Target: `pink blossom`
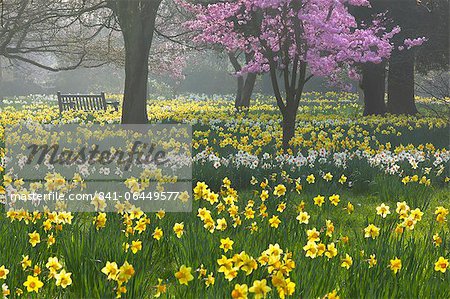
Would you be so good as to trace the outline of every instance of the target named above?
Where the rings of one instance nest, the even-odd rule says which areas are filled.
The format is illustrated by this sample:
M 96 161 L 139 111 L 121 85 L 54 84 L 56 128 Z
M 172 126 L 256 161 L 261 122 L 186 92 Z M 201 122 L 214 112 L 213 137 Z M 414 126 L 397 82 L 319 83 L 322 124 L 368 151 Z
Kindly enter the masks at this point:
M 419 46 L 421 45 L 428 40 L 426 37 L 418 37 L 420 38 L 410 39 L 409 38 L 404 40 L 404 44 L 407 48 L 408 50 L 412 48 L 413 47 Z
M 252 58 L 243 67 L 240 73 L 252 72 L 257 73 L 267 72 L 273 67 L 280 69 L 292 66 L 295 61 L 301 61 L 307 64 L 309 72 L 314 75 L 326 77 L 333 81 L 337 81 L 341 78 L 342 70 L 347 70 L 347 75 L 353 79 L 357 79 L 357 65 L 366 62 L 379 63 L 390 57 L 394 47 L 391 41 L 392 37 L 400 31 L 399 26 L 388 32 L 383 26 L 384 15 L 381 14 L 369 24 L 358 24 L 354 16 L 348 10 L 349 5 L 356 6 L 370 6 L 369 0 L 236 0 L 206 5 L 194 5 L 184 4 L 184 6 L 194 14 L 195 19 L 184 24 L 191 30 L 196 32 L 195 42 L 209 45 L 222 47 L 228 51 L 240 50 L 250 54 Z M 411 45 L 419 43 L 415 40 L 410 40 Z

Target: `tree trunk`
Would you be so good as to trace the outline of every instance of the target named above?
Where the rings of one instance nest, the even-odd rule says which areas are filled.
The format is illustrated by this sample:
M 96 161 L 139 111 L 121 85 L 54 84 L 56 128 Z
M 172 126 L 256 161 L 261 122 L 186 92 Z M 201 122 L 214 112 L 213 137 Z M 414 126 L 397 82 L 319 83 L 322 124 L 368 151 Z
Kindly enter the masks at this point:
M 235 102 L 234 104 L 236 109 L 240 109 L 239 108 L 242 104 L 242 99 L 244 84 L 244 80 L 243 76 L 238 76 L 237 79 L 237 88 L 235 98 Z
M 256 80 L 257 74 L 253 73 L 248 73 L 245 77 L 242 75 L 237 77 L 237 89 L 235 99 L 235 107 L 238 111 L 242 108 L 249 108 L 251 96 L 253 92 L 254 87 Z M 241 71 L 242 68 L 239 62 L 237 54 L 232 52 L 228 52 L 228 56 L 233 67 L 236 73 Z M 246 63 L 250 61 L 252 57 L 250 54 L 245 54 Z
M 2 58 L 0 55 L 0 104 L 3 104 L 4 97 L 3 84 L 3 73 L 2 62 Z
M 3 100 L 5 95 L 4 93 L 5 93 L 3 86 L 4 86 L 3 79 L 4 81 L 3 71 L 2 58 L 0 55 L 0 104 L 3 104 Z
M 253 93 L 257 75 L 256 73 L 248 73 L 246 77 L 244 86 L 242 91 L 241 102 L 241 107 L 249 108 L 250 106 L 250 100 Z
M 124 40 L 125 48 L 125 83 L 121 122 L 124 124 L 148 124 L 147 107 L 148 63 L 149 53 L 153 38 L 157 13 L 161 1 L 144 1 L 140 0 L 128 1 L 115 0 L 112 4 L 113 10 L 117 17 L 119 22 Z
M 244 85 L 245 83 L 244 78 L 241 74 L 241 76 L 237 76 L 237 88 L 235 97 L 235 101 L 234 105 L 237 110 L 239 110 L 242 105 Z M 236 53 L 232 52 L 228 52 L 228 56 L 231 63 L 236 73 L 241 71 L 242 68 L 240 62 L 239 64 L 238 56 Z
M 299 67 L 299 60 L 297 57 L 294 61 L 292 69 L 294 70 L 291 74 L 291 78 L 289 81 L 289 69 L 287 68 L 283 69 L 284 75 L 284 81 L 286 93 L 285 100 L 284 101 L 279 87 L 276 64 L 272 61 L 270 64 L 270 77 L 277 105 L 282 113 L 282 129 L 283 133 L 282 138 L 282 146 L 284 151 L 286 152 L 290 149 L 292 149 L 289 143 L 295 134 L 295 125 L 296 117 L 300 101 L 305 83 L 313 76 L 306 77 L 306 63 L 301 62 Z
M 146 99 L 147 101 L 148 60 L 149 56 L 148 45 L 144 45 L 142 40 L 141 45 L 137 46 L 135 45 L 139 43 L 137 40 L 132 39 L 132 41 L 125 42 L 126 53 L 125 64 L 125 84 L 122 111 L 122 124 L 146 124 L 148 121 Z
M 295 121 L 299 103 L 293 99 L 287 97 L 286 100 L 287 103 L 286 108 L 282 114 L 283 117 L 282 124 L 283 135 L 282 140 L 283 149 L 286 150 L 292 147 L 288 144 L 294 136 L 295 134 Z
M 386 113 L 385 94 L 385 63 L 376 64 L 372 63 L 365 63 L 363 66 L 361 88 L 364 94 L 364 109 L 363 116 L 372 115 L 382 115 Z
M 416 114 L 418 111 L 415 105 L 414 92 L 414 51 L 410 50 L 406 50 L 402 51 L 394 50 L 389 63 L 388 82 L 388 112 L 394 114 Z
M 126 124 L 144 124 L 148 123 L 147 108 L 148 65 L 149 53 L 152 38 L 145 36 L 144 31 L 140 28 L 129 28 L 132 30 L 122 29 L 125 43 L 125 81 L 121 123 Z

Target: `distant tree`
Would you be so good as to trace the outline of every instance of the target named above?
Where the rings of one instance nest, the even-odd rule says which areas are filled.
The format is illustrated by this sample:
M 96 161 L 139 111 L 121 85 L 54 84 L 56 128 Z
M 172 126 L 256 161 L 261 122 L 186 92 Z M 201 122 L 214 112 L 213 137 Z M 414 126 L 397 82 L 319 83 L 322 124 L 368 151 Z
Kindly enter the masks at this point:
M 404 1 L 372 0 L 370 8 L 357 8 L 354 13 L 363 21 L 373 15 L 387 12 L 386 16 L 391 20 L 390 28 L 397 25 L 401 26 L 401 32 L 394 37 L 393 41 L 396 46 L 389 60 L 385 62 L 385 66 L 363 65 L 363 83 L 361 87 L 366 88 L 364 95 L 365 108 L 364 115 L 389 113 L 398 114 L 413 114 L 417 113 L 414 90 L 415 84 L 415 72 L 420 71 L 425 74 L 427 70 L 448 66 L 448 0 L 430 0 L 426 1 L 408 0 Z M 388 102 L 386 107 L 385 100 L 386 86 L 388 95 Z M 423 46 L 422 43 L 426 40 L 421 37 L 426 37 L 427 41 Z M 421 61 L 416 68 L 416 60 Z M 387 87 L 385 83 L 386 77 L 388 82 Z M 384 67 L 388 68 L 387 74 Z
M 419 71 L 423 74 L 432 69 L 448 69 L 449 35 L 448 19 L 449 17 L 449 0 L 429 0 L 415 1 L 411 0 L 409 1 L 403 1 L 402 5 L 398 2 L 389 3 L 389 10 L 394 22 L 398 23 L 402 28 L 402 32 L 396 37 L 399 43 L 404 39 L 404 45 L 396 48 L 389 62 L 388 81 L 388 102 L 387 104 L 388 112 L 395 114 L 414 114 L 418 112 L 415 103 L 415 74 Z M 425 37 L 427 42 L 423 43 L 426 40 L 420 37 Z
M 104 27 L 96 21 L 102 18 L 101 13 L 95 19 L 91 18 L 93 12 L 103 12 L 105 5 L 99 1 L 87 1 L 75 0 L 71 1 L 55 0 L 2 0 L 0 4 L 0 59 L 3 67 L 14 62 L 22 62 L 52 71 L 68 70 L 80 67 L 96 67 L 107 63 L 108 55 L 98 55 L 98 52 L 92 52 L 91 48 L 98 43 L 101 31 Z M 3 83 L 2 75 L 0 77 L 0 87 Z M 3 88 L 0 88 L 0 97 L 1 97 Z
M 364 97 L 364 109 L 363 114 L 364 116 L 373 115 L 384 115 L 387 111 L 385 100 L 386 78 L 386 61 L 378 64 L 370 63 L 366 63 L 361 66 L 361 75 L 360 88 L 362 89 Z
M 432 98 L 433 103 L 428 103 L 424 105 L 424 108 L 429 110 L 436 116 L 441 118 L 445 120 L 450 124 L 450 74 L 448 70 L 438 70 L 430 70 L 426 75 L 422 75 L 415 83 L 416 85 L 416 89 L 420 92 L 422 96 L 426 96 Z M 434 105 L 436 102 L 439 106 Z M 440 107 L 437 109 L 435 108 Z
M 3 90 L 4 90 L 3 83 L 3 69 L 2 60 L 2 56 L 0 56 L 0 104 L 3 103 L 4 97 L 5 96 Z
M 384 59 L 382 63 L 377 64 L 371 63 L 365 63 L 360 65 L 361 77 L 359 84 L 363 94 L 364 107 L 363 116 L 372 115 L 384 115 L 387 111 L 385 100 L 386 80 L 386 73 L 387 59 Z M 370 6 L 365 6 L 351 7 L 350 11 L 354 14 L 357 20 L 362 24 L 369 22 L 376 16 L 386 11 L 386 7 L 383 1 L 372 0 Z M 383 20 L 386 25 L 387 21 Z
M 388 13 L 395 23 L 399 25 L 402 29 L 400 33 L 394 37 L 393 41 L 398 45 L 394 50 L 389 60 L 387 94 L 388 92 L 387 108 L 388 112 L 394 114 L 414 114 L 418 113 L 415 103 L 414 81 L 415 75 L 415 58 L 417 50 L 415 46 L 423 44 L 422 37 L 425 31 L 421 30 L 421 20 L 426 20 L 428 12 L 419 5 L 416 0 L 411 0 L 407 1 L 389 1 L 388 6 Z
M 54 71 L 74 69 L 80 66 L 93 67 L 107 63 L 104 58 L 98 60 L 97 54 L 90 51 L 91 47 L 97 43 L 104 25 L 105 20 L 102 15 L 106 3 L 99 1 L 89 1 L 75 0 L 71 1 L 57 0 L 2 0 L 1 6 L 0 39 L 0 55 L 9 60 L 22 61 L 47 70 Z M 96 17 L 92 18 L 93 11 L 97 13 Z M 60 65 L 55 64 L 57 58 Z
M 239 110 L 250 106 L 250 99 L 253 92 L 257 77 L 257 73 L 242 73 L 242 67 L 253 59 L 254 51 L 244 51 L 235 45 L 223 42 L 223 37 L 227 36 L 231 30 L 241 32 L 242 36 L 246 36 L 247 31 L 258 27 L 260 20 L 252 19 L 250 22 L 242 23 L 236 18 L 230 17 L 230 13 L 233 14 L 233 11 L 228 10 L 230 2 L 206 1 L 193 1 L 193 3 L 179 2 L 186 10 L 192 14 L 193 20 L 186 21 L 185 26 L 192 31 L 193 41 L 198 45 L 220 52 L 226 53 L 234 70 L 234 76 L 236 76 L 237 84 L 235 99 L 235 108 Z M 214 14 L 214 18 L 210 17 Z
M 435 87 L 431 89 L 438 89 L 436 96 L 439 98 L 445 98 L 443 91 L 447 90 L 448 97 L 448 81 L 443 79 L 448 77 L 450 57 L 449 58 L 450 50 L 449 44 L 450 28 L 450 13 L 449 0 L 436 0 L 423 3 L 428 13 L 425 21 L 422 21 L 420 26 L 428 40 L 417 52 L 416 59 L 416 72 L 425 77 L 425 82 L 436 78 L 435 84 L 431 82 L 427 86 L 431 87 L 430 84 Z M 418 86 L 416 81 L 416 86 L 423 92 L 423 86 Z M 430 94 L 430 90 L 425 93 Z
M 176 11 L 176 6 L 168 4 L 164 9 L 160 10 L 162 0 L 7 0 L 3 0 L 3 16 L 0 31 L 0 55 L 8 59 L 26 62 L 44 69 L 54 71 L 74 69 L 81 66 L 92 67 L 122 61 L 125 68 L 125 83 L 122 116 L 122 123 L 148 123 L 146 102 L 150 52 L 155 33 L 160 36 L 173 41 L 175 36 L 166 35 L 164 30 L 158 30 L 157 21 L 161 22 L 161 27 L 168 27 L 170 32 L 174 28 L 172 12 Z M 152 62 L 167 62 L 164 66 L 165 70 L 171 69 L 175 73 L 180 74 L 180 58 L 164 59 L 162 53 L 173 53 L 174 48 L 161 42 L 159 48 L 154 53 Z M 117 33 L 122 34 L 124 42 L 117 42 Z

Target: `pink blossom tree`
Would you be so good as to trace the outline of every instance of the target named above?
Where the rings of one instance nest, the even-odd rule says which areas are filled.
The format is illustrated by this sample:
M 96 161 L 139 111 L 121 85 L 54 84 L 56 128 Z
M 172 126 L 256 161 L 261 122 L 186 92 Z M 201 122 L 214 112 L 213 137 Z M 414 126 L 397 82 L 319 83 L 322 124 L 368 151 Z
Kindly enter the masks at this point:
M 234 13 L 232 7 L 240 8 L 237 3 L 225 2 L 207 3 L 193 4 L 179 0 L 179 4 L 196 19 L 194 22 L 186 22 L 185 24 L 192 33 L 194 43 L 202 48 L 213 49 L 214 51 L 226 53 L 233 68 L 237 81 L 237 88 L 235 98 L 235 108 L 238 110 L 249 108 L 251 98 L 257 77 L 257 73 L 246 72 L 242 72 L 242 65 L 251 62 L 253 53 L 247 51 L 243 51 L 241 47 L 236 47 L 229 43 L 224 43 L 222 39 L 215 39 L 214 36 L 229 36 L 229 29 L 236 31 L 244 30 L 258 24 L 236 22 L 238 20 L 231 17 Z M 210 31 L 214 31 L 215 35 L 210 35 L 211 39 L 205 39 L 205 34 L 202 29 L 209 28 Z M 203 18 L 198 16 L 214 16 L 221 15 L 219 19 L 214 20 L 209 17 Z
M 283 149 L 290 149 L 290 141 L 294 135 L 296 115 L 305 84 L 314 76 L 327 77 L 332 83 L 339 83 L 344 76 L 358 80 L 358 65 L 368 62 L 377 64 L 390 56 L 393 49 L 390 39 L 401 30 L 397 27 L 388 32 L 380 20 L 375 19 L 369 24 L 359 24 L 349 10 L 349 6 L 370 6 L 369 0 L 237 0 L 211 4 L 205 7 L 199 6 L 195 19 L 187 23 L 188 28 L 199 31 L 194 41 L 204 43 L 219 44 L 229 51 L 240 50 L 250 54 L 253 58 L 244 65 L 239 73 L 269 73 L 277 104 L 282 114 L 283 142 Z M 280 85 L 284 83 L 284 93 Z

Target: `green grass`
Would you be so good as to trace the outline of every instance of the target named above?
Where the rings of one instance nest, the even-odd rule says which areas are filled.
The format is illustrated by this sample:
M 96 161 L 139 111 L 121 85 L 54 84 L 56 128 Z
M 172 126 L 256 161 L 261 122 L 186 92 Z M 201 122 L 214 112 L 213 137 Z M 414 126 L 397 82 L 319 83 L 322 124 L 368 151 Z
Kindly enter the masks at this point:
M 225 254 L 229 257 L 244 250 L 256 259 L 270 244 L 279 243 L 282 249 L 293 251 L 296 265 L 290 279 L 297 284 L 296 296 L 306 298 L 317 298 L 336 288 L 343 298 L 446 298 L 450 291 L 450 275 L 433 271 L 434 263 L 439 256 L 449 257 L 449 224 L 438 226 L 433 215 L 435 206 L 449 203 L 449 190 L 429 190 L 420 196 L 427 196 L 428 204 L 422 209 L 424 216 L 413 231 L 407 231 L 400 237 L 391 232 L 398 221 L 395 212 L 395 204 L 398 199 L 393 197 L 382 201 L 391 207 L 391 213 L 385 220 L 375 214 L 375 209 L 381 202 L 379 194 L 390 191 L 382 186 L 374 194 L 356 195 L 350 190 L 340 189 L 341 201 L 338 207 L 333 207 L 327 201 L 322 208 L 313 205 L 312 198 L 318 193 L 329 196 L 335 189 L 319 183 L 299 195 L 292 193 L 285 199 L 288 206 L 280 217 L 281 223 L 278 229 L 271 228 L 266 219 L 245 220 L 242 226 L 211 234 L 204 229 L 200 220 L 193 213 L 169 214 L 160 221 L 151 215 L 151 222 L 144 233 L 128 238 L 133 241 L 138 238 L 144 242 L 143 250 L 135 254 L 124 252 L 122 244 L 128 240 L 121 231 L 124 227 L 118 214 L 109 214 L 106 228 L 97 231 L 92 224 L 92 214 L 76 214 L 72 225 L 65 225 L 62 231 L 55 234 L 57 243 L 48 250 L 44 241 L 33 249 L 28 242 L 27 233 L 37 230 L 45 240 L 45 234 L 39 225 L 27 225 L 16 221 L 11 224 L 2 212 L 0 218 L 1 254 L 0 264 L 6 264 L 11 270 L 7 282 L 11 289 L 22 286 L 27 274 L 21 270 L 19 263 L 23 255 L 28 254 L 34 263 L 44 268 L 48 256 L 58 256 L 68 271 L 73 273 L 73 284 L 64 291 L 54 286 L 54 282 L 47 283 L 40 296 L 71 298 L 114 298 L 114 284 L 106 280 L 106 276 L 100 272 L 106 261 L 115 261 L 120 265 L 126 260 L 135 267 L 136 275 L 128 284 L 127 298 L 148 298 L 153 293 L 158 277 L 169 281 L 168 298 L 228 298 L 235 283 L 251 285 L 254 279 L 269 278 L 266 269 L 260 266 L 250 277 L 240 273 L 230 284 L 217 269 L 216 261 L 223 253 L 219 247 L 221 238 L 230 237 L 234 242 L 233 251 Z M 339 255 L 330 261 L 323 257 L 312 259 L 305 257 L 302 247 L 306 244 L 306 228 L 316 227 L 319 231 L 327 219 L 331 219 L 335 226 L 333 238 L 322 238 L 322 243 L 337 242 Z M 182 263 L 195 268 L 202 264 L 210 271 L 214 272 L 216 279 L 215 285 L 208 288 L 196 278 L 188 287 L 177 285 L 173 275 Z M 296 219 L 295 206 L 302 200 L 306 202 L 306 211 L 311 214 L 310 225 L 299 224 Z M 364 238 L 363 228 L 372 223 L 381 228 L 381 235 L 375 240 Z M 403 267 L 396 276 L 388 268 L 389 260 L 397 256 L 402 259 Z M 353 258 L 353 264 L 349 271 L 340 267 L 339 257 L 348 252 Z M 175 222 L 185 222 L 185 233 L 180 240 L 170 230 Z M 161 241 L 152 240 L 151 233 L 156 226 L 163 227 L 165 235 Z M 239 192 L 241 207 L 250 199 L 256 199 L 251 191 Z M 442 246 L 436 248 L 432 242 L 432 235 L 438 232 L 444 237 Z M 370 270 L 365 260 L 374 252 L 378 260 L 378 265 Z M 278 214 L 275 210 L 278 199 L 272 198 L 267 201 L 269 215 Z M 352 215 L 343 210 L 348 200 L 356 207 Z M 246 227 L 255 220 L 260 229 L 252 234 Z M 347 246 L 338 241 L 341 236 L 348 236 L 350 240 Z M 205 203 L 196 201 L 194 211 L 200 205 L 205 207 Z M 416 193 L 409 193 L 410 200 Z M 277 297 L 273 291 L 270 298 Z M 364 257 L 359 253 L 364 250 Z

